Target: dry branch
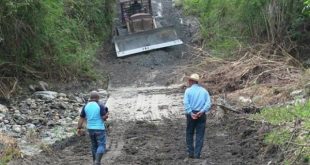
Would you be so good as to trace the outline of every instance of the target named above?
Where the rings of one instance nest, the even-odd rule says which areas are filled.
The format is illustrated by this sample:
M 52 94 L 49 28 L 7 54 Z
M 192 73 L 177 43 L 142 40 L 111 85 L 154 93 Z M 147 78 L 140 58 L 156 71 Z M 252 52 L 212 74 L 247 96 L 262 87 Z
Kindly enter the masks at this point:
M 228 110 L 235 113 L 239 113 L 237 114 L 241 113 L 241 112 L 231 107 L 225 106 L 227 105 L 217 104 L 216 103 L 212 105 L 217 106 L 218 106 L 226 110 Z

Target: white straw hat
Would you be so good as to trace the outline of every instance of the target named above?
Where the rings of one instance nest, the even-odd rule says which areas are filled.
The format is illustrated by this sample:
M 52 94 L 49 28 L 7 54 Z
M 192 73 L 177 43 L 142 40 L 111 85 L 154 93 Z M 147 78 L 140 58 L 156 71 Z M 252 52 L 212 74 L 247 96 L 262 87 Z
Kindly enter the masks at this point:
M 189 75 L 191 76 L 186 76 L 186 78 L 190 80 L 197 81 L 197 83 L 200 79 L 200 76 L 198 74 L 194 73 L 194 74 Z

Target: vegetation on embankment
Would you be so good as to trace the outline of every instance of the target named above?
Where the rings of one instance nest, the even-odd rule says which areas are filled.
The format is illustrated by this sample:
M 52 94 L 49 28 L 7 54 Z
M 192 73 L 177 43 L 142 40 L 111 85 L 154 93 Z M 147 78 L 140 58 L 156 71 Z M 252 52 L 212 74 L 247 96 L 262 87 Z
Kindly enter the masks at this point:
M 111 24 L 113 11 L 111 6 L 114 0 L 80 0 L 78 1 L 72 0 L 0 0 L 0 77 L 21 77 L 46 78 L 60 80 L 70 80 L 72 77 L 89 75 L 92 71 L 92 60 L 98 47 L 110 34 Z
M 254 120 L 260 120 L 266 122 L 270 124 L 274 127 L 271 132 L 267 133 L 265 136 L 265 141 L 267 144 L 271 144 L 279 146 L 280 151 L 282 155 L 283 163 L 288 165 L 295 164 L 308 164 L 310 161 L 310 147 L 309 143 L 310 135 L 310 99 L 306 103 L 299 103 L 294 106 L 289 106 L 274 108 L 267 108 L 261 111 L 260 114 L 253 115 Z
M 294 55 L 298 58 L 307 56 L 307 50 L 309 54 L 310 32 L 310 0 L 225 0 L 182 0 L 183 8 L 187 14 L 198 16 L 201 24 L 201 30 L 205 45 L 211 48 L 211 50 L 216 50 L 215 54 L 223 54 L 228 55 L 235 54 L 234 49 L 250 45 L 257 43 L 267 43 L 285 48 L 288 52 Z
M 235 90 L 236 86 L 242 89 L 242 84 L 246 83 L 246 87 L 270 83 L 272 87 L 280 84 L 284 86 L 279 80 L 284 80 L 283 77 L 273 78 L 281 69 L 274 69 L 280 66 L 284 67 L 283 70 L 289 70 L 290 66 L 305 69 L 293 57 L 303 62 L 308 68 L 310 65 L 310 58 L 309 54 L 310 50 L 310 0 L 180 0 L 182 3 L 182 7 L 186 14 L 197 16 L 200 22 L 201 35 L 204 42 L 202 46 L 207 46 L 211 50 L 213 55 L 231 56 L 232 55 L 242 55 L 237 62 L 233 62 L 232 66 L 225 70 L 221 68 L 214 76 L 220 75 L 219 81 L 229 83 L 234 79 L 228 79 L 228 81 L 222 81 L 226 74 L 235 78 L 231 74 L 240 67 L 239 73 L 243 76 L 237 79 L 235 84 L 228 86 Z M 262 133 L 268 133 L 264 135 L 264 141 L 270 146 L 274 146 L 278 147 L 282 157 L 278 162 L 270 162 L 281 164 L 309 164 L 310 160 L 310 148 L 309 144 L 310 136 L 310 101 L 308 100 L 304 103 L 300 103 L 295 105 L 279 107 L 273 107 L 264 109 L 259 113 L 252 116 L 252 120 L 262 122 Z M 248 78 L 260 79 L 264 81 L 256 81 L 252 84 L 249 84 Z M 300 81 L 295 78 L 289 81 L 283 83 L 294 85 L 293 81 Z M 269 65 L 275 61 L 275 65 L 265 68 L 265 64 Z M 293 77 L 293 73 L 288 72 L 281 75 L 288 75 Z M 212 78 L 212 74 L 208 71 L 206 75 Z M 285 65 L 278 64 L 279 60 L 283 62 Z M 226 89 L 227 85 L 223 85 L 221 89 Z M 274 104 L 281 102 L 280 100 L 275 100 Z M 259 95 L 257 90 L 253 96 Z M 274 98 L 280 97 L 274 93 Z M 263 58 L 267 62 L 260 62 Z M 249 69 L 254 67 L 256 71 Z M 268 72 L 268 76 L 261 76 L 266 74 Z M 252 64 L 249 65 L 248 59 Z M 245 72 L 252 72 L 249 74 Z

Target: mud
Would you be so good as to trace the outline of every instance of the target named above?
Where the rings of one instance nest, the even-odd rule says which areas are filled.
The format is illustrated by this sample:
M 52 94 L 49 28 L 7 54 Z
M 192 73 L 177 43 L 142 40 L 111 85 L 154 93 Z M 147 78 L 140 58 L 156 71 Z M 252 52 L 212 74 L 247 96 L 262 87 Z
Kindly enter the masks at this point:
M 227 114 L 230 116 L 221 122 L 213 120 L 212 115 L 208 115 L 205 143 L 202 153 L 201 159 L 188 159 L 185 147 L 185 119 L 181 118 L 177 120 L 166 119 L 157 124 L 146 121 L 142 121 L 119 123 L 110 123 L 112 128 L 109 132 L 107 148 L 109 149 L 103 159 L 104 164 L 118 164 L 122 165 L 129 164 L 172 164 L 185 165 L 189 164 L 198 165 L 230 165 L 263 164 L 268 164 L 268 162 L 274 162 L 278 159 L 277 148 L 264 145 L 262 138 L 257 131 L 259 126 L 253 122 L 244 120 L 233 114 Z M 11 165 L 36 165 L 47 164 L 62 165 L 91 164 L 91 158 L 89 144 L 90 143 L 86 135 L 82 137 L 74 137 L 63 142 L 58 143 L 51 148 L 39 155 L 11 163 Z
M 188 159 L 186 154 L 185 135 L 185 120 L 182 99 L 183 92 L 178 86 L 182 81 L 184 66 L 198 62 L 200 58 L 194 58 L 185 45 L 148 52 L 124 58 L 117 58 L 111 43 L 106 43 L 98 53 L 98 59 L 95 68 L 101 73 L 108 75 L 109 83 L 108 89 L 110 96 L 107 102 L 110 113 L 108 124 L 107 145 L 108 151 L 103 158 L 103 164 L 131 165 L 144 164 L 174 164 L 183 165 L 187 164 L 200 165 L 223 165 L 266 164 L 277 159 L 277 155 L 273 155 L 263 143 L 259 130 L 260 126 L 254 123 L 234 114 L 226 114 L 223 119 L 216 120 L 213 114 L 208 115 L 205 142 L 201 159 Z M 45 151 L 33 157 L 26 157 L 11 162 L 10 165 L 40 165 L 44 164 L 63 165 L 87 165 L 92 163 L 90 149 L 90 143 L 87 136 L 75 137 L 57 143 L 53 146 L 42 146 Z M 189 28 L 190 21 L 183 16 L 179 10 L 172 8 L 171 0 L 156 0 L 154 11 L 158 11 L 156 19 L 160 21 L 162 25 L 174 24 L 180 37 L 185 43 L 190 42 L 191 32 L 196 30 Z

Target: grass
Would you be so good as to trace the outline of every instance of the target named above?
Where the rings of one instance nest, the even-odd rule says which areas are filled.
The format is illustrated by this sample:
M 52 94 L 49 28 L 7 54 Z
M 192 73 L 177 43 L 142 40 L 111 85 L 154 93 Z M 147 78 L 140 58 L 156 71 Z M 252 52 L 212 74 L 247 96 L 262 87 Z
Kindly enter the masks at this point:
M 266 0 L 215 0 L 183 0 L 182 6 L 185 14 L 197 16 L 200 21 L 202 34 L 206 41 L 204 42 L 210 49 L 216 49 L 215 55 L 232 55 L 236 54 L 233 50 L 238 49 L 240 45 L 248 47 L 248 44 L 257 43 L 261 43 L 284 44 L 282 43 L 292 44 L 292 40 L 303 44 L 303 39 L 307 38 L 309 34 L 301 34 L 299 28 L 308 22 L 310 14 L 306 14 L 309 8 L 307 4 L 308 0 L 280 0 L 276 1 Z
M 309 163 L 310 159 L 310 99 L 304 103 L 299 103 L 293 106 L 289 106 L 274 108 L 267 108 L 261 111 L 261 113 L 253 115 L 252 118 L 256 120 L 261 120 L 271 124 L 276 128 L 265 135 L 265 142 L 269 144 L 274 144 L 280 146 L 281 150 L 284 155 L 284 163 L 289 165 L 294 164 Z
M 16 158 L 20 157 L 20 153 L 18 149 L 11 147 L 7 147 L 2 151 L 0 153 L 1 153 L 0 156 L 0 165 L 5 165 L 11 160 L 15 158 Z

